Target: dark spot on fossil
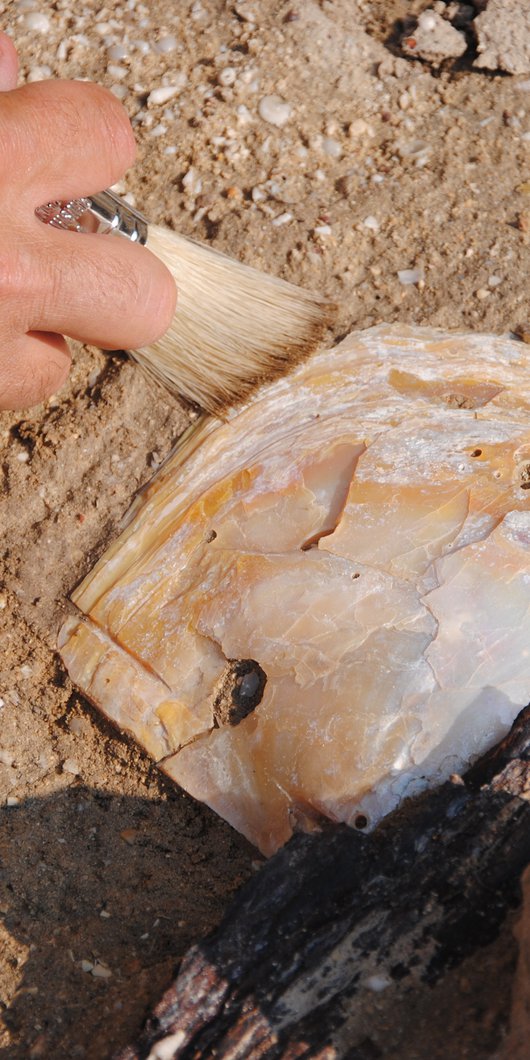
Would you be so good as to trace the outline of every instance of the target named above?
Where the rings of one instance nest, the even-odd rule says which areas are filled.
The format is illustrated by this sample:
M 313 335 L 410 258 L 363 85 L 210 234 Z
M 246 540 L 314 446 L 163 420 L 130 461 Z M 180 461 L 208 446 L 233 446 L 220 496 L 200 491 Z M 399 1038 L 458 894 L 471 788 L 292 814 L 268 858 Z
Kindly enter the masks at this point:
M 213 706 L 214 722 L 217 728 L 227 724 L 234 726 L 238 724 L 254 710 L 262 698 L 267 678 L 265 672 L 255 660 L 247 659 L 243 660 L 230 660 L 218 686 Z
M 362 830 L 366 828 L 368 824 L 368 818 L 363 814 L 358 814 L 355 818 L 354 823 L 355 829 Z
M 476 448 L 471 452 L 471 456 L 474 457 L 478 457 L 482 455 L 482 449 L 478 448 Z
M 215 530 L 211 530 L 206 537 L 206 542 L 207 544 L 213 542 L 217 537 L 217 533 Z
M 520 483 L 520 489 L 530 489 L 530 463 L 528 463 L 519 467 Z
M 335 527 L 321 531 L 319 531 L 306 540 L 300 547 L 302 551 L 307 551 L 318 546 L 320 539 L 324 537 L 329 536 L 334 533 Z
M 475 407 L 475 403 L 472 398 L 466 395 L 457 393 L 451 393 L 445 399 L 447 404 L 450 408 L 467 409 L 472 409 Z

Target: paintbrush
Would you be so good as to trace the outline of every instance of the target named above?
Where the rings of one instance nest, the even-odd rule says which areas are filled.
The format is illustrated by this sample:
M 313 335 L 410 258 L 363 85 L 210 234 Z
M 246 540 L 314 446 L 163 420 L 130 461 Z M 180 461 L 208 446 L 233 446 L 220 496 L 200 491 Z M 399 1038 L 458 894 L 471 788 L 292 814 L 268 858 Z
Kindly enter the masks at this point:
M 171 326 L 162 338 L 148 347 L 130 352 L 135 359 L 173 393 L 177 393 L 211 413 L 222 416 L 228 408 L 243 401 L 259 386 L 285 373 L 314 350 L 322 339 L 335 307 L 320 296 L 243 264 L 209 247 L 157 225 L 150 225 L 140 213 L 110 191 L 66 202 L 49 203 L 36 211 L 38 218 L 55 227 L 83 232 L 112 232 L 145 245 L 168 267 L 178 288 L 178 304 Z

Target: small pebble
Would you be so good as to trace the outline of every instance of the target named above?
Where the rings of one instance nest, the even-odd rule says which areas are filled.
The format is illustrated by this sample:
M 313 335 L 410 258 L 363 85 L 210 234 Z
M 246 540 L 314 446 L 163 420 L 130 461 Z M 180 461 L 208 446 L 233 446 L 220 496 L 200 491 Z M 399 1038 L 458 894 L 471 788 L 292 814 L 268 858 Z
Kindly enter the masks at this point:
M 251 8 L 247 8 L 244 0 L 240 0 L 240 2 L 236 6 L 236 10 L 237 16 L 245 22 L 250 23 L 257 23 L 257 13 Z
M 175 36 L 171 35 L 165 35 L 153 44 L 153 50 L 159 54 L 168 54 L 176 50 L 178 42 Z
M 115 84 L 110 87 L 110 91 L 114 94 L 116 98 L 120 100 L 124 100 L 128 94 L 128 90 L 126 86 L 122 84 Z
M 80 717 L 74 717 L 69 720 L 68 725 L 69 731 L 78 736 L 83 736 L 90 731 L 90 724 L 87 719 Z
M 156 137 L 164 135 L 167 131 L 167 127 L 164 123 L 159 123 L 152 128 L 150 135 Z
M 107 64 L 107 73 L 112 77 L 116 79 L 120 80 L 124 79 L 127 75 L 127 71 L 125 68 L 118 66 L 113 63 Z
M 342 146 L 338 141 L 331 137 L 325 136 L 322 140 L 322 151 L 330 157 L 339 159 L 342 154 Z
M 18 462 L 23 463 L 27 463 L 29 460 L 29 453 L 25 450 L 17 454 L 16 458 Z
M 93 963 L 87 960 L 83 960 L 80 962 L 81 968 L 85 973 L 89 973 L 93 971 L 94 965 Z
M 352 139 L 373 138 L 374 134 L 374 130 L 364 119 L 356 118 L 350 124 L 348 130 L 349 137 Z
M 530 324 L 527 322 L 518 325 L 513 329 L 516 336 L 522 341 L 527 344 L 530 344 Z
M 14 753 L 9 751 L 0 749 L 0 764 L 7 767 L 11 767 L 15 759 Z
M 190 167 L 182 179 L 183 188 L 186 194 L 192 197 L 195 197 L 201 193 L 202 189 L 202 179 L 194 168 Z
M 331 226 L 327 224 L 323 224 L 325 225 L 320 225 L 315 227 L 313 231 L 316 236 L 325 237 L 330 235 L 332 231 Z
M 236 79 L 236 70 L 232 67 L 227 67 L 218 72 L 217 79 L 219 84 L 225 87 L 231 86 L 235 83 Z
M 138 830 L 133 828 L 128 828 L 120 831 L 120 837 L 129 845 L 133 845 L 137 839 L 139 835 Z
M 50 67 L 46 65 L 41 66 L 35 66 L 30 69 L 27 78 L 27 83 L 33 83 L 47 79 L 51 77 L 52 71 Z
M 397 144 L 397 149 L 401 158 L 406 159 L 410 159 L 415 161 L 428 159 L 430 151 L 430 146 L 424 141 L 406 141 Z
M 151 49 L 150 44 L 145 40 L 142 39 L 138 40 L 131 40 L 131 46 L 142 55 L 147 55 Z
M 186 1039 L 186 1034 L 181 1028 L 175 1032 L 161 1039 L 155 1043 L 149 1055 L 148 1060 L 172 1060 L 177 1055 L 176 1050 L 182 1046 Z
M 483 287 L 478 289 L 475 293 L 476 298 L 480 300 L 485 300 L 491 295 L 491 291 Z
M 372 231 L 377 232 L 380 228 L 380 224 L 376 217 L 371 214 L 364 219 L 363 223 L 364 227 Z
M 77 777 L 80 773 L 80 769 L 78 764 L 75 759 L 69 758 L 64 761 L 62 765 L 62 771 Z
M 129 54 L 128 48 L 123 44 L 115 44 L 107 49 L 107 53 L 109 58 L 114 61 L 119 61 L 123 60 L 127 58 Z
M 287 223 L 292 220 L 293 215 L 289 212 L 284 212 L 279 215 L 272 220 L 272 226 L 279 227 Z
M 44 34 L 49 32 L 50 28 L 50 19 L 44 13 L 38 12 L 31 12 L 25 16 L 24 21 L 27 28 L 36 32 Z
M 489 287 L 494 288 L 498 286 L 502 283 L 502 277 L 498 275 L 494 274 L 489 277 L 488 282 Z
M 6 799 L 6 805 L 8 808 L 12 808 L 18 806 L 19 804 L 19 799 L 13 796 L 11 796 Z
M 163 86 L 153 90 L 149 94 L 147 101 L 147 106 L 154 106 L 164 104 L 178 94 L 180 88 L 176 85 L 172 85 L 170 86 Z
M 391 980 L 387 976 L 381 975 L 372 975 L 366 981 L 366 987 L 370 990 L 377 993 L 381 992 L 388 988 L 391 984 Z
M 258 112 L 261 118 L 267 123 L 277 127 L 281 127 L 286 124 L 292 114 L 292 104 L 275 95 L 270 95 L 262 98 L 259 103 L 258 108 Z
M 413 269 L 409 269 L 399 270 L 397 274 L 400 283 L 405 286 L 419 284 L 423 279 L 423 271 L 417 267 Z
M 111 977 L 112 973 L 110 969 L 101 963 L 97 962 L 91 970 L 91 974 L 96 978 L 107 979 Z
M 111 918 L 111 914 L 105 909 L 100 910 L 100 917 L 104 919 L 107 919 Z

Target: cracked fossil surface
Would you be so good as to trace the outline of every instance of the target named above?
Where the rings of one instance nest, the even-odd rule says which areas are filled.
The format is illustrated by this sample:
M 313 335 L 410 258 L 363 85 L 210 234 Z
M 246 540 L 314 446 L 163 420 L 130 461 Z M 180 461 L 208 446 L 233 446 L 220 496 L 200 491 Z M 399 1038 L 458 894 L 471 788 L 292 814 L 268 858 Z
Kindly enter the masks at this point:
M 369 828 L 407 796 L 458 771 L 502 736 L 530 695 L 530 348 L 521 343 L 494 336 L 443 333 L 432 329 L 385 325 L 348 336 L 337 348 L 318 354 L 223 423 L 207 419 L 190 430 L 173 456 L 134 505 L 128 526 L 72 596 L 78 613 L 68 619 L 60 634 L 60 652 L 75 684 L 120 728 L 128 731 L 182 787 L 212 807 L 268 855 L 281 845 L 297 825 L 311 829 L 324 817 Z

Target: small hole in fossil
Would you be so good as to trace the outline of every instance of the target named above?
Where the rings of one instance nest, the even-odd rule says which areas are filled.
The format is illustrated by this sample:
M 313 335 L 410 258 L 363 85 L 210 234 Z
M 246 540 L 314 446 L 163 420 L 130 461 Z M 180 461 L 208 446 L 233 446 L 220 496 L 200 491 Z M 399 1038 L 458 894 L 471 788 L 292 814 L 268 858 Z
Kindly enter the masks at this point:
M 362 830 L 366 828 L 368 824 L 368 818 L 363 814 L 358 814 L 355 818 L 354 823 L 354 827 L 359 830 Z
M 471 452 L 471 456 L 474 457 L 478 457 L 482 455 L 482 449 L 478 448 L 476 448 Z
M 215 530 L 211 530 L 206 537 L 206 542 L 207 544 L 213 542 L 217 537 L 217 533 Z

